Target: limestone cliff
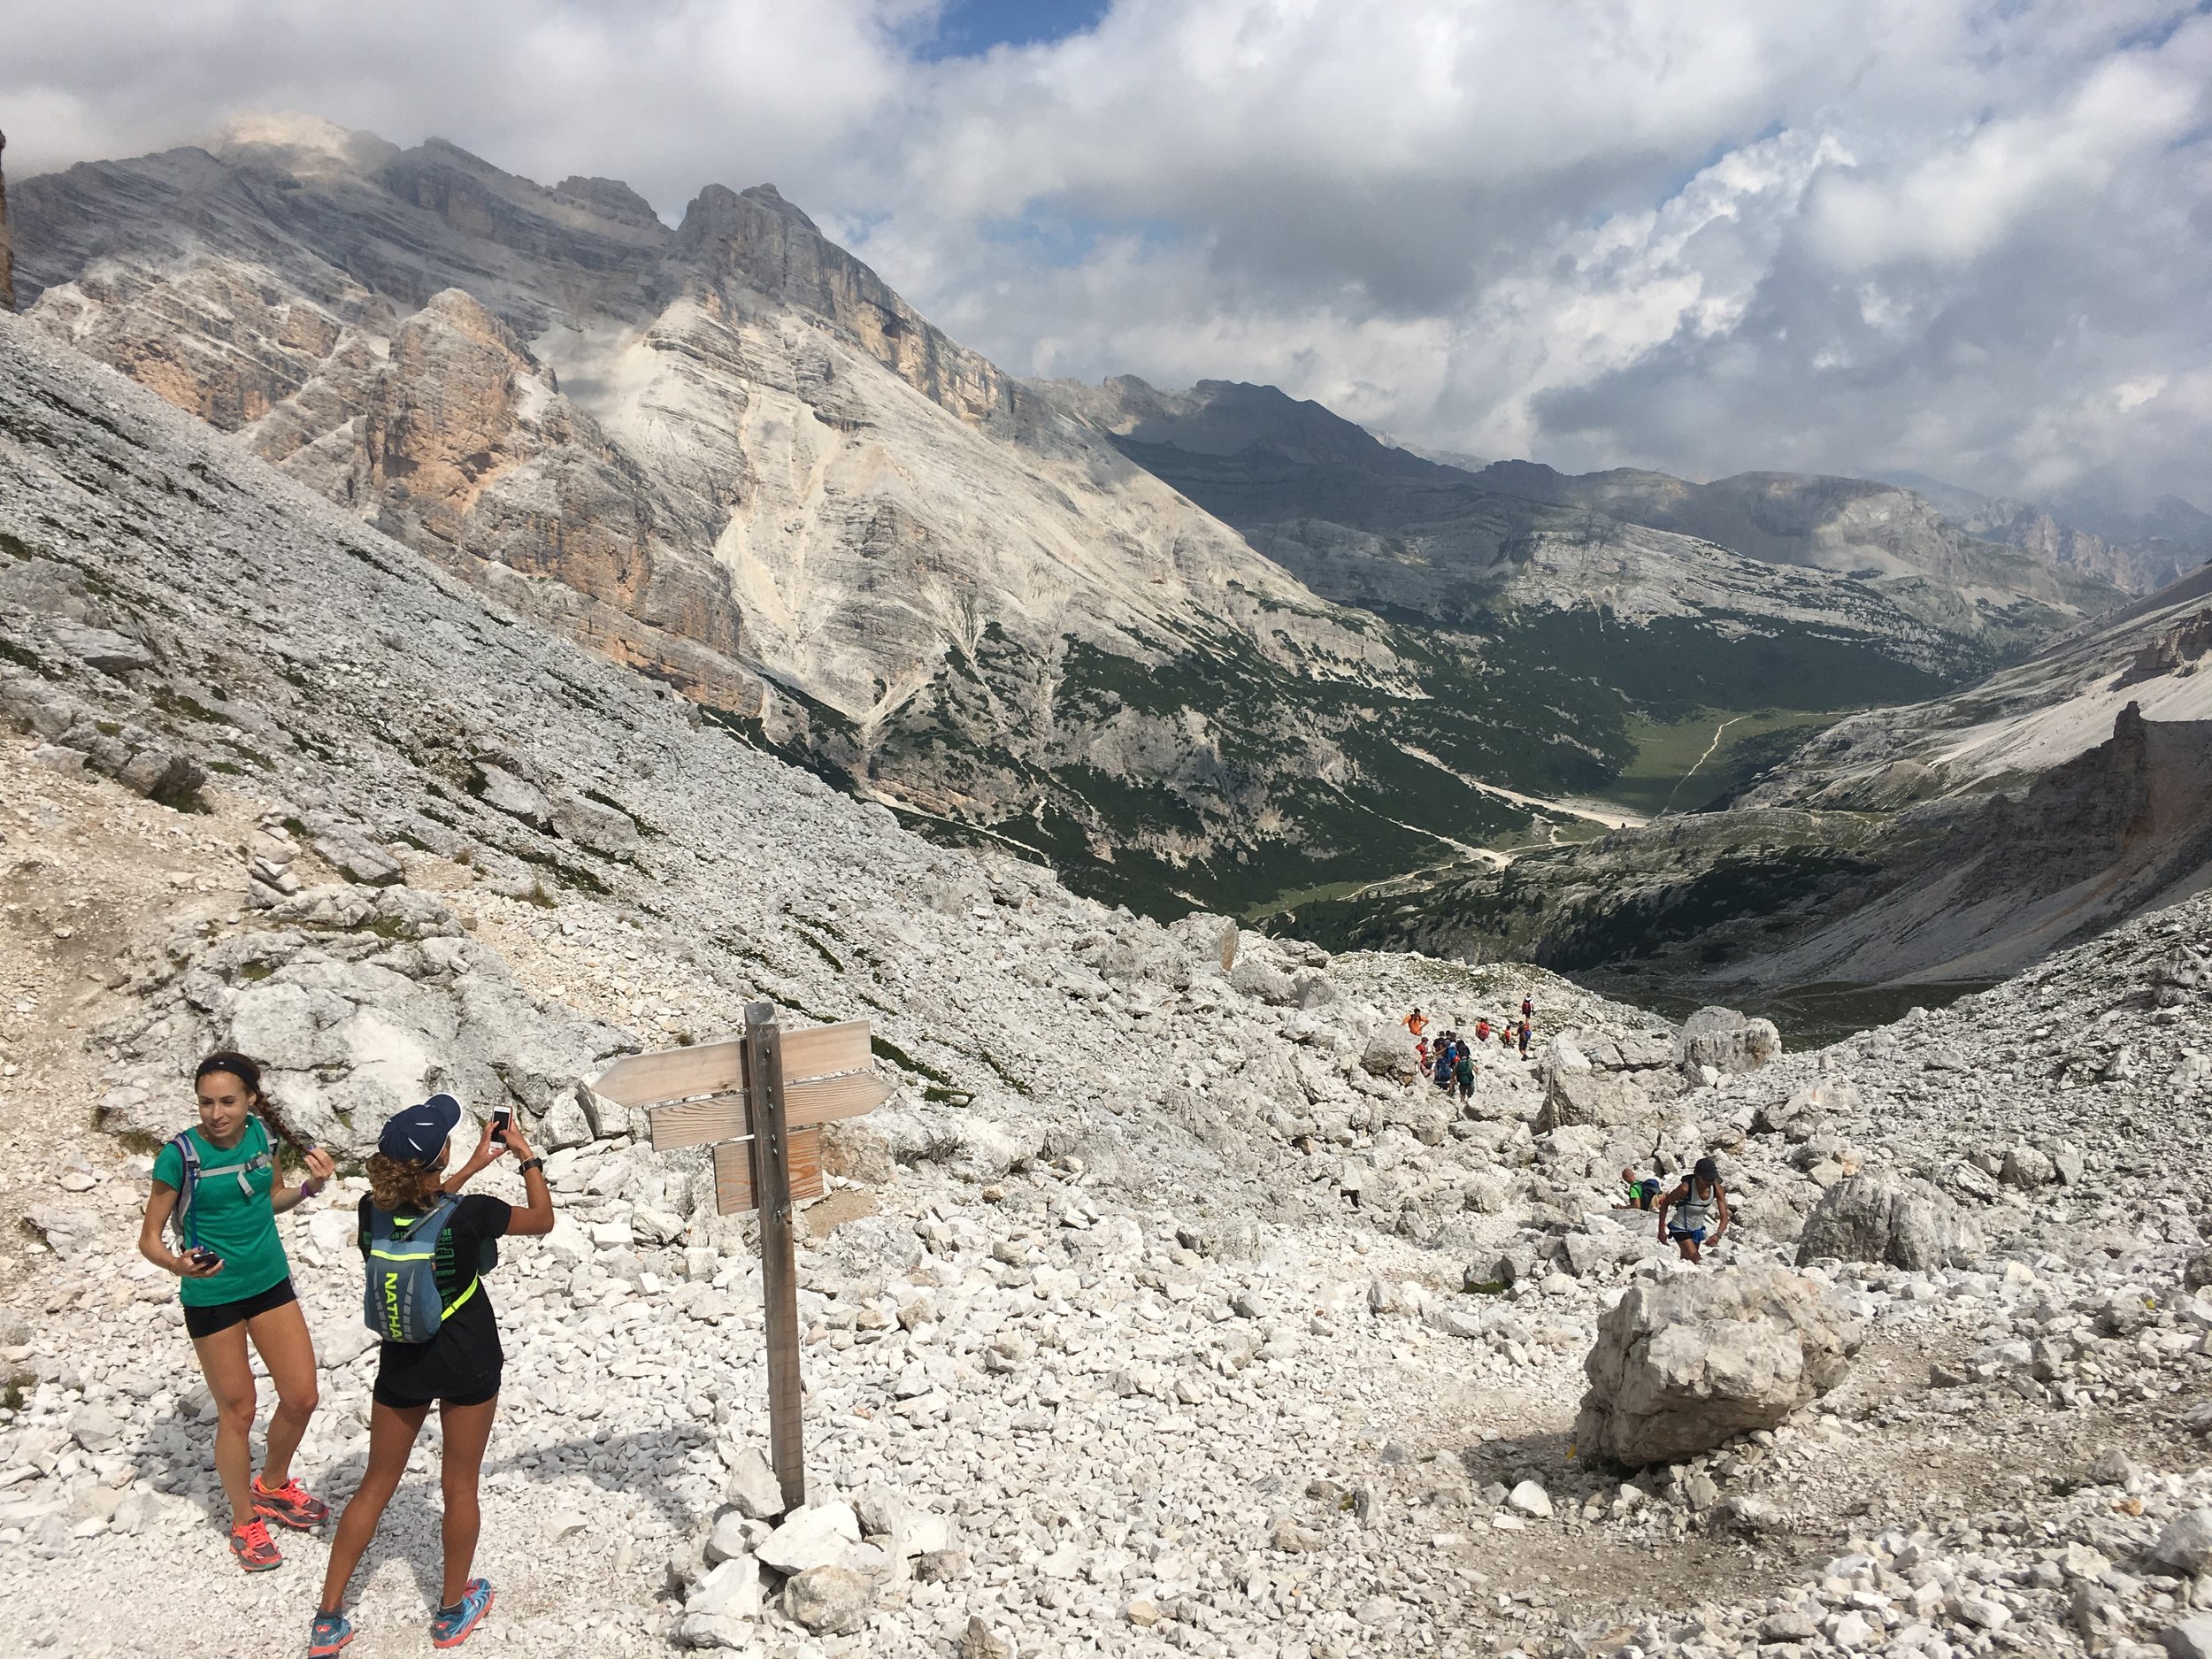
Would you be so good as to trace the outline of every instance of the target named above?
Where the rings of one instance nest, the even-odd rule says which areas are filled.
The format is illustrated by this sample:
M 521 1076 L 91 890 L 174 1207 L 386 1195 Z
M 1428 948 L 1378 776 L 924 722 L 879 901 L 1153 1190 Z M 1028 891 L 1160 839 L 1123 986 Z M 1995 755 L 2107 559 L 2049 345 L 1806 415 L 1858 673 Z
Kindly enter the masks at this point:
M 672 232 L 619 182 L 575 177 L 549 189 L 434 140 L 411 150 L 296 117 L 239 123 L 210 147 L 73 168 L 27 187 L 20 220 L 34 326 L 123 371 L 511 604 L 670 684 L 793 757 L 964 834 L 1010 839 L 1089 872 L 1094 889 L 1164 910 L 1192 891 L 1224 903 L 1423 862 L 1498 818 L 1494 802 L 1455 777 L 1439 791 L 1408 753 L 1469 757 L 1500 711 L 1502 680 L 1462 652 L 1326 602 L 1077 420 L 945 336 L 771 188 L 703 189 Z M 1578 787 L 1624 755 L 1618 711 L 1608 725 L 1562 718 L 1507 761 L 1519 787 Z

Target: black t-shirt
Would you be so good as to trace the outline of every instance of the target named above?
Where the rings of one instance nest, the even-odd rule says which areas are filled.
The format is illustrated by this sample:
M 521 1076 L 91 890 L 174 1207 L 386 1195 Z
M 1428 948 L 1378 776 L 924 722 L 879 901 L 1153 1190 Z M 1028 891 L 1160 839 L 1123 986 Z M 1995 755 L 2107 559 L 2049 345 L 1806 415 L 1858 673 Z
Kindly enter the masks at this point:
M 375 1393 L 389 1403 L 415 1403 L 441 1399 L 469 1399 L 495 1389 L 504 1356 L 487 1285 L 480 1282 L 472 1294 L 445 1319 L 429 1343 L 382 1342 Z M 438 1240 L 434 1271 L 441 1295 L 448 1304 L 495 1261 L 495 1240 L 508 1233 L 513 1210 L 507 1202 L 482 1195 L 461 1196 Z M 373 1202 L 365 1195 L 358 1208 L 357 1243 L 365 1262 L 369 1247 Z

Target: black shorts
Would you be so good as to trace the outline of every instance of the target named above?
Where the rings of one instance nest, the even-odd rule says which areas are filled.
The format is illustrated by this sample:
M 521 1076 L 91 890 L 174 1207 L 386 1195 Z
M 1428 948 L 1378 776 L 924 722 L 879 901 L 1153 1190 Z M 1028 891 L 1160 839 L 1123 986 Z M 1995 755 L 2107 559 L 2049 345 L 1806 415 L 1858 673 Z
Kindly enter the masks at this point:
M 184 1321 L 188 1335 L 196 1341 L 286 1304 L 298 1301 L 291 1279 L 288 1276 L 262 1292 L 232 1302 L 204 1305 L 183 1304 Z
M 385 1343 L 382 1349 L 372 1397 L 377 1403 L 403 1410 L 437 1403 L 464 1406 L 479 1405 L 495 1397 L 501 1387 L 504 1359 L 495 1340 L 487 1354 L 480 1348 L 434 1338 L 431 1344 L 419 1346 Z
M 465 1394 L 444 1393 L 419 1395 L 410 1390 L 389 1389 L 380 1379 L 373 1390 L 374 1402 L 396 1409 L 414 1409 L 433 1405 L 466 1407 L 480 1405 L 497 1397 L 501 1386 L 500 1379 L 495 1373 L 488 1386 L 479 1379 L 467 1383 Z

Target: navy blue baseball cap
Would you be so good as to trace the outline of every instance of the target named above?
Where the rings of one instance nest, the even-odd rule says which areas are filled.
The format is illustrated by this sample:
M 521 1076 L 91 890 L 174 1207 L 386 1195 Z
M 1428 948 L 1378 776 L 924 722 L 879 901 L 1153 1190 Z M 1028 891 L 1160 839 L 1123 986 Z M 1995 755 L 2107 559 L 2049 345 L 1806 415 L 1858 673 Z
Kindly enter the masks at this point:
M 380 1133 L 377 1148 L 381 1155 L 398 1162 L 426 1163 L 435 1158 L 458 1122 L 462 1110 L 459 1102 L 451 1094 L 441 1093 L 417 1105 L 407 1108 L 388 1120 Z

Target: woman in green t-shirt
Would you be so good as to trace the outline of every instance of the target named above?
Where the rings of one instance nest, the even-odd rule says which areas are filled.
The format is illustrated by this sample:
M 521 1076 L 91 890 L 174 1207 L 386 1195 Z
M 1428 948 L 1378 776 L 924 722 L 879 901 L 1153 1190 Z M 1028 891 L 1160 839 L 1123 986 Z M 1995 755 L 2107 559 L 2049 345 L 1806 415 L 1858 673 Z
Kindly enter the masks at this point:
M 157 1157 L 139 1243 L 142 1256 L 180 1278 L 185 1322 L 219 1414 L 214 1460 L 232 1509 L 231 1550 L 247 1571 L 276 1567 L 282 1560 L 267 1532 L 266 1520 L 301 1530 L 319 1525 L 329 1513 L 289 1472 L 289 1463 L 318 1402 L 314 1353 L 274 1217 L 318 1192 L 335 1171 L 328 1153 L 307 1145 L 284 1125 L 263 1088 L 259 1066 L 243 1055 L 224 1052 L 209 1056 L 195 1071 L 199 1123 L 165 1145 Z M 250 1440 L 257 1397 L 248 1351 L 249 1337 L 275 1384 L 279 1401 L 268 1427 L 263 1474 L 251 1476 Z M 279 1185 L 269 1127 L 302 1156 L 309 1175 L 295 1188 Z M 162 1236 L 173 1214 L 186 1248 L 172 1251 Z

